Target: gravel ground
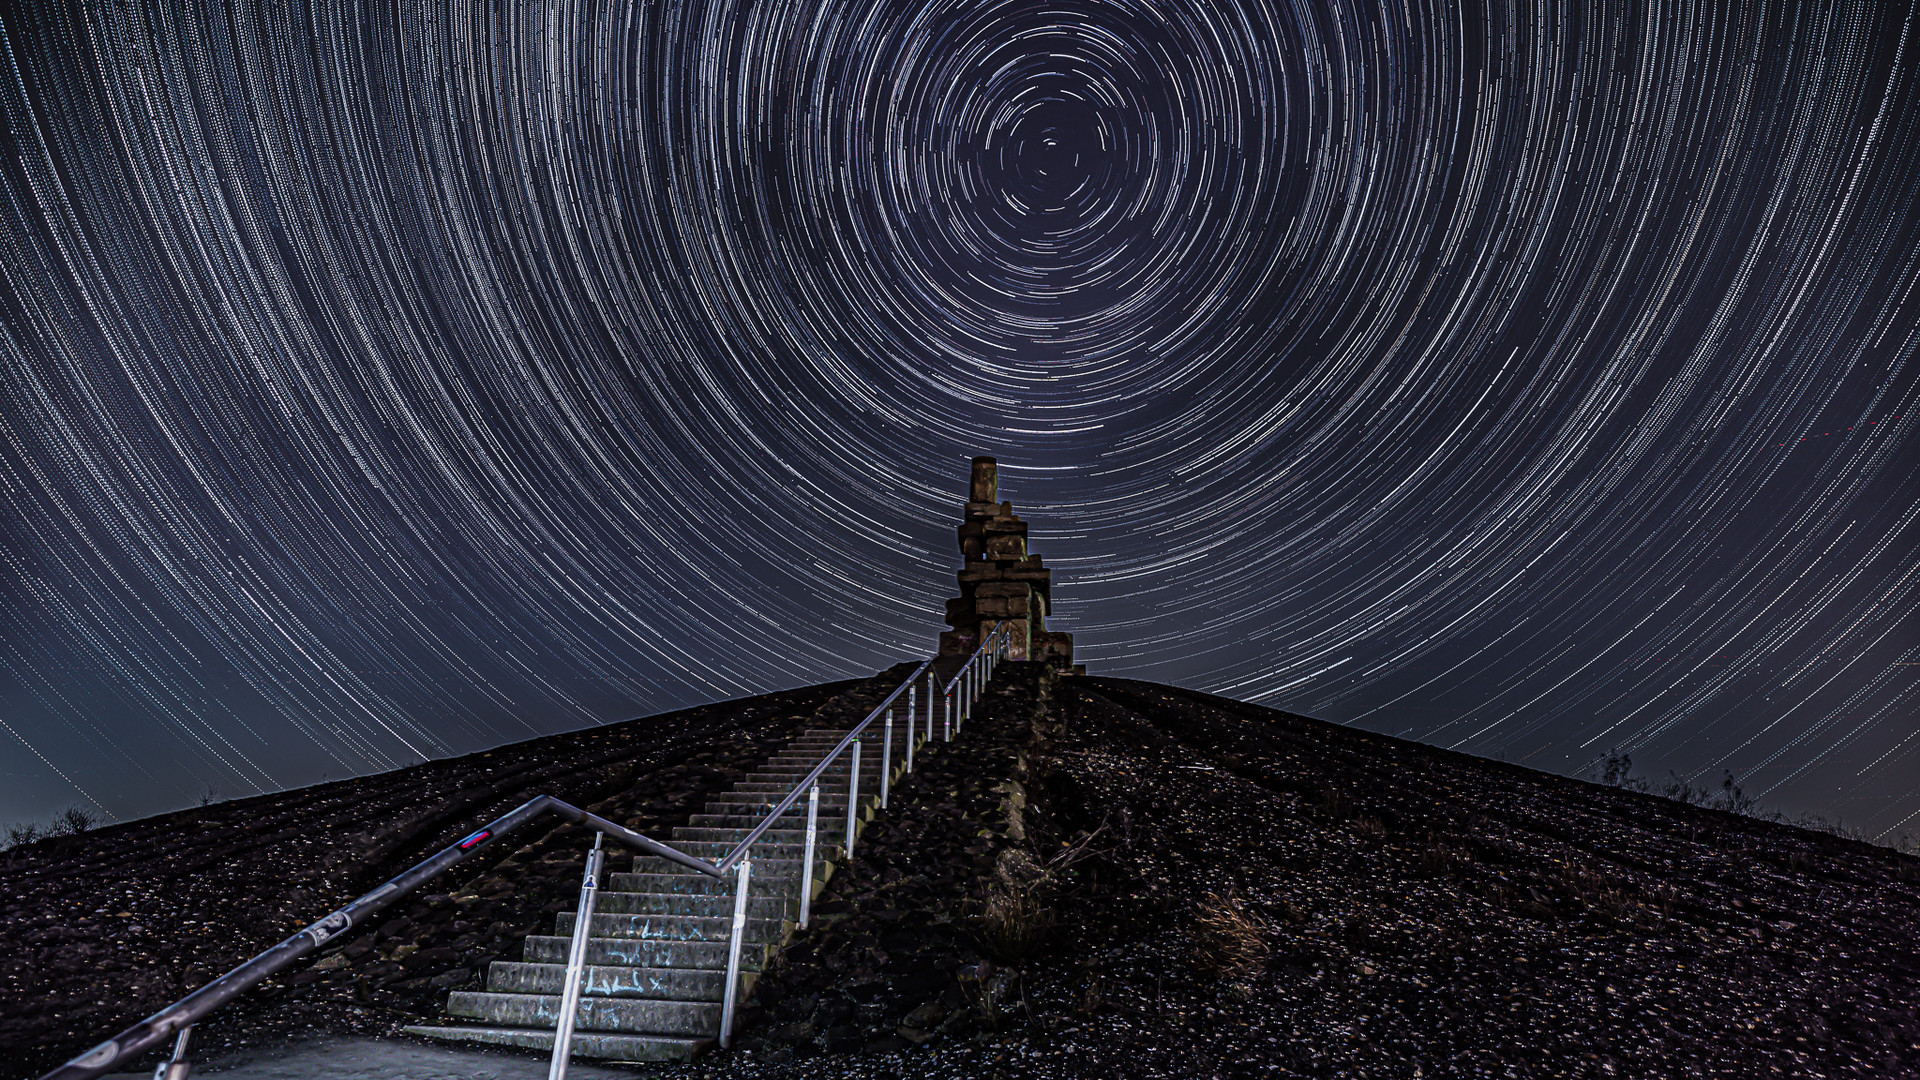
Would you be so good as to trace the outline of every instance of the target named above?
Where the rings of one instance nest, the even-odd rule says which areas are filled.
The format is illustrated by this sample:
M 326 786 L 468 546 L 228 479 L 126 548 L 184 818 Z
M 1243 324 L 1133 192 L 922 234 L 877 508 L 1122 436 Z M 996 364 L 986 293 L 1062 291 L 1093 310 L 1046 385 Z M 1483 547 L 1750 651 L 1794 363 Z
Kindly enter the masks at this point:
M 1353 1076 L 1920 1077 L 1920 862 L 1879 847 L 1473 758 L 1166 686 L 1052 674 L 1013 664 L 960 740 L 929 752 L 816 908 L 820 917 L 766 977 L 744 1015 L 737 1047 L 688 1066 L 637 1069 L 672 1078 Z M 520 924 L 570 903 L 578 843 L 546 850 L 539 841 L 416 909 L 394 935 L 377 929 L 345 947 L 334 970 L 302 976 L 208 1026 L 230 1045 L 260 1045 L 302 1031 L 383 1035 L 438 1010 L 448 984 L 474 985 L 486 957 L 513 952 Z M 797 701 L 775 697 L 687 712 L 685 749 L 744 731 L 711 757 L 606 777 L 602 805 L 638 807 L 663 826 L 791 727 Z M 30 956 L 0 955 L 11 996 L 23 970 L 109 956 L 114 913 L 95 910 L 62 940 L 42 921 Z M 223 871 L 248 895 L 281 872 L 258 843 Z M 143 930 L 151 954 L 196 955 L 189 935 Z M 72 1006 L 100 987 L 40 979 Z M 114 1024 L 67 1025 L 66 1054 Z M 517 904 L 476 931 L 473 903 Z M 29 912 L 43 919 L 66 902 L 42 889 Z M 407 968 L 427 948 L 449 948 L 451 958 Z M 131 980 L 154 968 L 134 961 L 114 976 Z M 764 708 L 758 721 L 725 713 Z

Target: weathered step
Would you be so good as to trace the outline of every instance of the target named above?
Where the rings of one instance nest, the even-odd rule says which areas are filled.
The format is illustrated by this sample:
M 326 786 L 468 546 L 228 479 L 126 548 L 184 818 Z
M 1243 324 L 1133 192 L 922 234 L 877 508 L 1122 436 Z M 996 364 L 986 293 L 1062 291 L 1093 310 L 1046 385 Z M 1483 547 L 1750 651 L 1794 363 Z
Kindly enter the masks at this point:
M 698 840 L 676 841 L 671 846 L 684 853 L 710 862 L 723 858 L 732 853 L 737 844 L 737 840 L 706 841 Z M 757 863 L 762 858 L 778 860 L 800 860 L 805 845 L 802 841 L 793 843 L 756 841 L 750 854 Z
M 796 851 L 793 858 L 779 858 L 763 857 L 757 853 L 753 859 L 752 879 L 772 878 L 796 880 L 802 871 L 803 864 Z M 662 874 L 671 873 L 681 868 L 665 859 L 656 857 L 638 857 L 634 861 L 631 873 L 642 874 Z M 823 877 L 823 860 L 816 856 L 814 873 L 816 878 Z
M 722 999 L 725 982 L 724 969 L 699 969 L 590 965 L 583 971 L 582 994 L 613 997 L 642 997 L 674 1000 L 715 1002 Z M 495 961 L 489 965 L 487 987 L 489 992 L 560 995 L 565 989 L 566 964 Z M 744 996 L 758 978 L 758 972 L 742 972 L 740 993 Z
M 676 875 L 656 873 L 616 873 L 609 876 L 608 887 L 625 891 L 725 897 L 728 904 L 732 903 L 733 889 L 731 882 L 726 883 L 724 891 L 716 891 L 705 886 L 713 880 L 696 875 Z M 771 895 L 798 895 L 798 870 L 784 875 L 764 871 L 757 860 L 750 884 L 750 896 Z M 814 880 L 816 895 L 819 887 L 830 875 L 834 863 L 816 860 Z
M 715 804 L 752 803 L 763 805 L 770 811 L 793 789 L 789 786 L 769 785 L 773 790 L 723 790 L 710 793 L 703 808 L 704 812 L 715 812 Z M 821 807 L 836 805 L 844 809 L 847 802 L 847 787 L 828 788 L 823 786 L 820 795 Z M 872 777 L 863 777 L 860 792 L 861 799 L 878 797 L 870 790 Z M 803 790 L 792 805 L 804 813 L 807 795 Z
M 724 941 L 678 941 L 661 939 L 589 937 L 586 962 L 593 965 L 645 967 L 668 967 L 724 971 L 727 964 L 728 943 Z M 531 935 L 524 940 L 523 960 L 530 963 L 547 964 L 564 964 L 568 958 L 571 939 L 565 936 Z M 741 961 L 743 970 L 760 970 L 768 953 L 767 942 L 743 942 Z
M 730 828 L 691 825 L 676 827 L 672 833 L 672 843 L 677 847 L 683 842 L 737 842 L 744 839 L 751 831 L 751 827 Z M 761 842 L 789 844 L 800 846 L 805 842 L 805 825 L 796 829 L 779 828 L 766 830 L 756 842 L 756 850 Z
M 730 904 L 735 887 L 731 879 L 720 881 L 699 874 L 651 873 L 616 873 L 608 875 L 606 889 L 629 893 L 675 894 L 725 897 Z M 791 886 L 792 878 L 782 879 L 775 875 L 761 873 L 757 861 L 750 885 L 750 895 L 758 895 Z
M 710 813 L 757 813 L 762 817 L 778 804 L 783 795 L 774 792 L 730 791 L 713 793 L 709 798 L 704 810 Z M 848 804 L 844 791 L 830 795 L 822 792 L 820 811 L 823 817 L 830 808 L 838 815 L 844 816 Z M 877 802 L 877 795 L 863 789 L 860 798 L 868 813 Z M 804 807 L 804 802 L 796 802 L 796 806 Z M 750 808 L 735 811 L 734 807 Z
M 738 828 L 744 831 L 756 826 L 764 819 L 764 815 L 704 813 L 694 815 L 690 818 L 688 827 L 707 828 Z M 816 828 L 820 837 L 838 837 L 839 832 L 844 830 L 844 805 L 837 815 L 828 815 L 824 809 L 817 815 Z M 777 820 L 782 829 L 794 827 L 803 834 L 806 818 L 806 806 L 802 803 L 797 814 L 790 813 Z
M 582 997 L 575 1019 L 576 1031 L 701 1037 L 717 1034 L 721 1003 L 602 997 Z M 557 1022 L 561 997 L 557 994 L 507 994 L 478 991 L 453 991 L 446 1007 L 447 1015 L 484 1022 L 494 1026 L 553 1029 Z
M 715 1042 L 713 1037 L 654 1036 L 576 1032 L 569 1046 L 574 1057 L 594 1060 L 683 1062 L 691 1060 Z M 554 1032 L 519 1028 L 495 1027 L 450 1027 L 415 1025 L 402 1030 L 422 1037 L 461 1042 L 472 1042 L 552 1052 Z
M 595 911 L 588 934 L 594 938 L 634 938 L 726 942 L 731 930 L 731 916 L 662 915 L 607 913 Z M 761 919 L 749 918 L 746 925 L 746 940 L 762 942 L 784 940 L 789 929 L 786 919 Z M 571 935 L 577 912 L 562 912 L 555 916 L 555 935 L 565 937 Z
M 731 893 L 722 895 L 662 892 L 616 892 L 602 891 L 596 900 L 595 912 L 604 914 L 731 916 L 734 900 Z M 793 890 L 784 888 L 761 890 L 752 888 L 750 883 L 747 910 L 750 919 L 786 919 L 797 915 L 798 902 Z
M 748 792 L 769 794 L 775 797 L 769 801 L 769 807 L 794 789 L 795 784 L 779 780 L 760 780 L 749 776 L 732 784 L 729 790 L 733 792 Z M 877 781 L 877 770 L 863 770 L 861 784 L 862 789 Z M 823 785 L 822 796 L 824 801 L 830 790 L 844 800 L 846 792 L 845 784 L 830 789 Z

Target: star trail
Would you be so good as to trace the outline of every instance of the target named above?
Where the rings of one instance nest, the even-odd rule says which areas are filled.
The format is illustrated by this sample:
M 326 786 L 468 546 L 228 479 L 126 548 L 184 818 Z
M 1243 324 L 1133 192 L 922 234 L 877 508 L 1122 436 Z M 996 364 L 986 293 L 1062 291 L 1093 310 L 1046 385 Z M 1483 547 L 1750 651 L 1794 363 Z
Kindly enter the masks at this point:
M 1914 436 L 1920 320 L 1920 101 L 1910 5 L 1687 0 L 1630 3 L 1018 2 L 88 2 L 45 0 L 0 14 L 0 512 L 0 820 L 42 819 L 72 804 L 120 817 L 355 774 L 719 698 L 855 675 L 931 649 L 956 558 L 952 535 L 970 454 L 990 454 L 1056 576 L 1057 617 L 1095 673 L 1176 683 L 1565 773 L 1623 751 L 1647 772 L 1716 785 L 1726 770 L 1770 806 L 1836 817 L 1886 842 L 1920 832 L 1920 460 Z

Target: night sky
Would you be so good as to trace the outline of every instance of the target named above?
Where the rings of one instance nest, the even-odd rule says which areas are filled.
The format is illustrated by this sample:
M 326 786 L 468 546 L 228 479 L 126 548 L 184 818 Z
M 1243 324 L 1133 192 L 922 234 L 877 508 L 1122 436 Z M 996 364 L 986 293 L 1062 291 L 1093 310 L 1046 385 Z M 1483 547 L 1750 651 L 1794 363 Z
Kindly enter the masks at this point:
M 1095 673 L 1171 682 L 1565 773 L 1626 751 L 1643 773 L 1717 785 L 1727 769 L 1770 806 L 1837 817 L 1887 841 L 1920 829 L 1920 379 L 1920 45 L 1910 4 L 1755 0 L 1469 6 L 1213 0 L 323 3 L 27 2 L 0 19 L 0 821 L 36 819 L 75 804 L 122 819 L 780 687 L 855 676 L 931 650 L 952 577 L 968 456 L 989 453 L 1055 575 L 1056 618 Z

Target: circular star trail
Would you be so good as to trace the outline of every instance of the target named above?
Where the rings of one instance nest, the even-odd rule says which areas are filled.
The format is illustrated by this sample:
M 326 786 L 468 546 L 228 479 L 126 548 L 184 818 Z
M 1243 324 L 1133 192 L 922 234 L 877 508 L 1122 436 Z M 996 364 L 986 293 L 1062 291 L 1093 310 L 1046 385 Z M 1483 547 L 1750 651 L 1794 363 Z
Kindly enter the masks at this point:
M 1566 773 L 1622 751 L 1648 771 L 1714 785 L 1727 770 L 1770 805 L 1837 816 L 1886 841 L 1920 831 L 1920 575 L 1915 438 L 1920 91 L 1910 8 L 1850 1 L 1472 5 L 1216 2 L 316 3 L 41 3 L 0 17 L 0 494 L 1 817 L 37 818 L 76 801 L 125 817 L 191 801 L 363 773 L 549 731 L 862 672 L 930 648 L 956 559 L 952 534 L 969 454 L 990 453 L 1056 574 L 1057 617 L 1096 672 L 1170 681 Z

